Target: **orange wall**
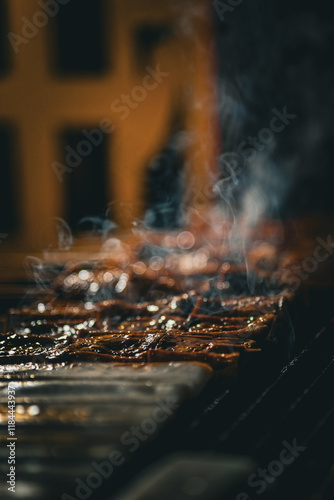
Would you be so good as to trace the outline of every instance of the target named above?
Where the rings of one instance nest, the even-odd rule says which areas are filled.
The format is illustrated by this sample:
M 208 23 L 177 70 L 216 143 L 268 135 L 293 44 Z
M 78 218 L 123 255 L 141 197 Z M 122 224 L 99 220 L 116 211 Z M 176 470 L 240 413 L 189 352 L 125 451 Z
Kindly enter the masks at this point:
M 163 2 L 156 0 L 119 0 L 106 3 L 105 21 L 109 38 L 110 69 L 100 78 L 56 78 L 50 67 L 53 45 L 49 24 L 39 30 L 36 36 L 20 47 L 18 54 L 11 51 L 11 69 L 7 76 L 0 79 L 0 120 L 8 119 L 17 129 L 19 173 L 16 186 L 21 224 L 19 237 L 20 249 L 37 249 L 47 247 L 54 236 L 53 218 L 65 216 L 63 187 L 52 167 L 53 161 L 61 161 L 63 152 L 59 150 L 56 138 L 59 131 L 65 126 L 84 127 L 86 123 L 98 123 L 104 119 L 111 119 L 115 127 L 109 151 L 108 184 L 110 199 L 115 202 L 117 223 L 123 228 L 130 227 L 132 219 L 142 217 L 145 204 L 143 183 L 149 159 L 159 151 L 168 137 L 171 122 L 176 111 L 183 115 L 189 138 L 186 166 L 188 176 L 185 196 L 190 203 L 194 194 L 210 185 L 215 169 L 216 145 L 214 49 L 210 19 L 206 0 L 171 0 Z M 135 56 L 133 31 L 141 22 L 169 24 L 173 34 L 155 50 L 151 64 L 152 68 L 158 66 L 168 74 L 156 88 L 148 91 L 146 96 L 135 109 L 130 109 L 126 118 L 112 104 L 124 94 L 132 93 L 135 87 L 142 85 L 148 71 L 139 69 Z M 22 16 L 32 19 L 39 6 L 37 0 L 9 0 L 9 31 L 19 34 L 22 27 Z M 9 236 L 7 246 L 14 240 Z

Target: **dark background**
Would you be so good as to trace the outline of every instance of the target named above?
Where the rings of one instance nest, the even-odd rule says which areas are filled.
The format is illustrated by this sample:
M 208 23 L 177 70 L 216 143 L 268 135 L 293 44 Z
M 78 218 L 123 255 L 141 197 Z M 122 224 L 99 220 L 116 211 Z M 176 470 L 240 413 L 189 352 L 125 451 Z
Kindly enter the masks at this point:
M 309 211 L 332 211 L 334 207 L 333 131 L 334 87 L 333 54 L 334 49 L 333 6 L 331 1 L 257 0 L 245 0 L 231 12 L 226 12 L 222 22 L 215 8 L 213 13 L 217 34 L 219 61 L 219 82 L 220 114 L 225 152 L 234 152 L 241 141 L 257 134 L 259 130 L 269 125 L 273 107 L 281 111 L 285 105 L 289 113 L 297 114 L 297 118 L 281 133 L 275 136 L 276 146 L 266 150 L 267 157 L 258 168 L 267 171 L 254 174 L 254 166 L 244 163 L 234 198 L 240 201 L 242 195 L 252 182 L 264 182 L 263 188 L 269 195 L 269 215 L 285 217 L 297 216 Z

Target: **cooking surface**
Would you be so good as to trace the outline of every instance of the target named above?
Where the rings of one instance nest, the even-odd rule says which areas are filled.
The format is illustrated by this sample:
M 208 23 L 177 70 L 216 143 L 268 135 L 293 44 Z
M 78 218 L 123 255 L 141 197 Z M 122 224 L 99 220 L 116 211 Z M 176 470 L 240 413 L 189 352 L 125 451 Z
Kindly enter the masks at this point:
M 270 463 L 281 450 L 283 441 L 308 444 L 309 453 L 301 456 L 307 469 L 318 468 L 306 499 L 315 500 L 312 496 L 328 477 L 330 454 L 319 464 L 314 439 L 322 439 L 332 417 L 333 404 L 330 389 L 333 378 L 332 308 L 333 290 L 320 281 L 315 285 L 305 281 L 296 291 L 276 273 L 273 280 L 273 264 L 277 263 L 277 251 L 270 252 L 268 247 L 249 251 L 250 270 L 244 264 L 224 258 L 212 247 L 199 274 L 195 265 L 203 251 L 201 247 L 193 252 L 170 252 L 159 260 L 160 270 L 153 270 L 157 262 L 146 253 L 139 262 L 137 256 L 120 267 L 109 261 L 67 266 L 50 287 L 41 291 L 27 305 L 11 310 L 7 321 L 10 332 L 1 336 L 1 431 L 3 438 L 8 437 L 7 416 L 8 383 L 15 390 L 16 418 L 17 495 L 22 498 L 78 498 L 79 486 L 91 489 L 91 498 L 157 498 L 148 488 L 160 488 L 171 497 L 190 498 L 193 474 L 202 478 L 203 498 L 219 498 L 222 491 L 228 499 L 233 490 L 243 493 L 244 483 L 259 465 Z M 274 499 L 281 487 L 287 499 L 286 481 L 291 469 L 287 468 L 264 494 Z M 1 448 L 1 470 L 5 473 L 7 449 Z M 113 473 L 104 477 L 105 471 L 95 471 L 102 462 Z M 289 262 L 289 254 L 283 254 L 279 257 Z M 212 464 L 211 470 L 203 466 L 203 462 Z M 180 481 L 189 485 L 180 489 Z M 293 461 L 293 471 L 300 461 Z M 294 355 L 295 360 L 283 368 Z
M 122 461 L 121 465 L 114 466 L 112 476 L 103 479 L 100 488 L 92 490 L 92 498 L 114 498 L 113 490 L 126 486 L 121 499 L 168 498 L 189 498 L 192 483 L 198 476 L 206 487 L 198 498 L 218 499 L 223 491 L 228 498 L 235 498 L 237 493 L 247 491 L 254 495 L 255 489 L 243 485 L 259 466 L 267 467 L 283 450 L 282 442 L 296 443 L 306 450 L 271 483 L 263 494 L 268 499 L 295 498 L 299 491 L 303 491 L 303 498 L 315 500 L 319 491 L 329 491 L 333 487 L 331 472 L 333 410 L 332 386 L 334 373 L 333 328 L 332 322 L 316 336 L 279 375 L 274 371 L 254 375 L 231 387 L 224 387 L 222 383 L 212 378 L 212 373 L 204 364 L 176 363 L 153 365 L 122 366 L 96 363 L 61 366 L 53 365 L 14 365 L 2 367 L 3 380 L 10 379 L 15 385 L 17 408 L 17 453 L 20 476 L 17 492 L 18 498 L 60 498 L 64 492 L 75 497 L 76 477 L 84 480 L 95 470 L 93 464 L 105 463 L 110 457 Z M 2 411 L 7 403 L 7 382 L 3 381 L 1 392 Z M 2 470 L 6 469 L 6 450 L 2 449 Z M 6 422 L 2 421 L 1 431 L 4 435 L 7 430 Z M 190 486 L 183 491 L 179 484 Z M 141 469 L 145 475 L 141 478 L 138 474 Z M 153 465 L 154 471 L 145 467 Z

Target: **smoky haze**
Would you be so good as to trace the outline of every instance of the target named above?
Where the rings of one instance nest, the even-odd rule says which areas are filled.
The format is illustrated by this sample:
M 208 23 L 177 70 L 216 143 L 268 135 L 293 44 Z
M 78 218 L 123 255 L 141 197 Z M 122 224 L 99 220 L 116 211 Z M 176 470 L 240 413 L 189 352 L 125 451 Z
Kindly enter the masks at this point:
M 222 16 L 214 7 L 214 12 L 219 60 L 219 110 L 224 148 L 219 161 L 222 174 L 223 203 L 228 198 L 229 209 L 255 219 L 262 215 L 277 218 L 292 217 L 311 211 L 331 211 L 334 207 L 332 192 L 334 178 L 331 149 L 333 141 L 332 115 L 334 96 L 332 54 L 334 43 L 332 6 L 330 2 L 298 1 L 285 0 L 271 1 L 260 0 L 255 2 L 245 0 Z M 279 128 L 279 120 L 274 120 L 275 113 L 288 116 L 284 127 Z

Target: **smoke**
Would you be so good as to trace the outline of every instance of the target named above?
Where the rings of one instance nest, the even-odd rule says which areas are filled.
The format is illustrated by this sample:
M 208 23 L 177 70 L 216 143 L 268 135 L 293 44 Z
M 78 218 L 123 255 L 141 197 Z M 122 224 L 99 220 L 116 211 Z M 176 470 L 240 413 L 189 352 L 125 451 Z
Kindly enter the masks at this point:
M 240 144 L 259 134 L 262 128 L 269 126 L 273 109 L 281 111 L 286 107 L 289 113 L 296 116 L 283 131 L 275 134 L 273 140 L 251 160 L 244 156 L 239 161 L 243 170 L 242 177 L 226 194 L 237 215 L 245 218 L 249 224 L 254 224 L 263 217 L 283 218 L 296 216 L 306 211 L 328 209 L 333 203 L 328 180 L 333 180 L 330 143 L 333 139 L 331 111 L 334 99 L 333 82 L 333 67 L 329 64 L 334 40 L 334 31 L 328 15 L 331 7 L 329 1 L 316 6 L 313 2 L 291 2 L 287 0 L 268 2 L 261 0 L 257 2 L 244 2 L 226 17 L 223 22 L 216 18 L 218 52 L 220 60 L 219 67 L 219 111 L 224 143 L 224 154 L 240 153 Z
M 208 170 L 208 189 L 203 188 L 202 199 L 197 203 L 186 176 L 191 176 L 192 166 L 186 164 L 186 151 L 195 139 L 185 129 L 184 107 L 181 111 L 175 109 L 169 136 L 160 153 L 148 161 L 149 173 L 146 181 L 147 209 L 142 219 L 134 221 L 133 233 L 138 234 L 144 244 L 141 259 L 164 259 L 176 250 L 180 255 L 190 250 L 178 245 L 177 234 L 187 231 L 202 240 L 207 247 L 213 249 L 219 240 L 221 247 L 229 246 L 232 261 L 244 263 L 250 276 L 249 249 L 263 237 L 253 230 L 265 219 L 279 220 L 297 215 L 304 211 L 334 207 L 331 184 L 334 179 L 330 163 L 330 150 L 332 142 L 331 109 L 333 102 L 332 70 L 328 67 L 333 31 L 326 12 L 307 2 L 302 6 L 283 0 L 270 2 L 260 0 L 256 2 L 242 2 L 222 22 L 216 15 L 216 51 L 219 60 L 216 84 L 217 104 L 223 147 L 217 158 L 218 179 L 212 177 Z M 77 228 L 101 238 L 100 258 L 106 255 L 119 256 L 120 264 L 126 266 L 129 249 L 115 234 L 117 229 L 108 212 L 102 217 L 84 217 Z M 194 20 L 199 16 L 207 16 L 207 12 L 189 2 L 186 9 L 182 8 L 175 28 L 198 44 Z M 66 223 L 57 219 L 57 243 L 44 254 L 49 259 L 51 250 L 65 252 L 72 248 L 75 239 Z M 49 279 L 39 261 L 32 260 L 28 263 L 31 275 L 40 286 Z M 157 244 L 145 233 L 146 229 L 171 231 Z M 205 102 L 193 104 L 205 108 Z M 194 200 L 191 206 L 185 200 L 190 198 Z M 207 137 L 201 138 L 205 148 Z M 250 278 L 249 287 L 255 290 Z
M 108 210 L 105 217 L 91 216 L 84 217 L 79 221 L 78 226 L 78 231 L 82 230 L 86 232 L 91 234 L 100 236 L 103 241 L 114 232 L 118 227 L 118 225 L 110 219 L 108 215 Z
M 68 224 L 63 220 L 59 218 L 55 218 L 57 235 L 58 237 L 58 248 L 61 250 L 68 250 L 72 247 L 73 243 L 73 236 L 70 228 Z

